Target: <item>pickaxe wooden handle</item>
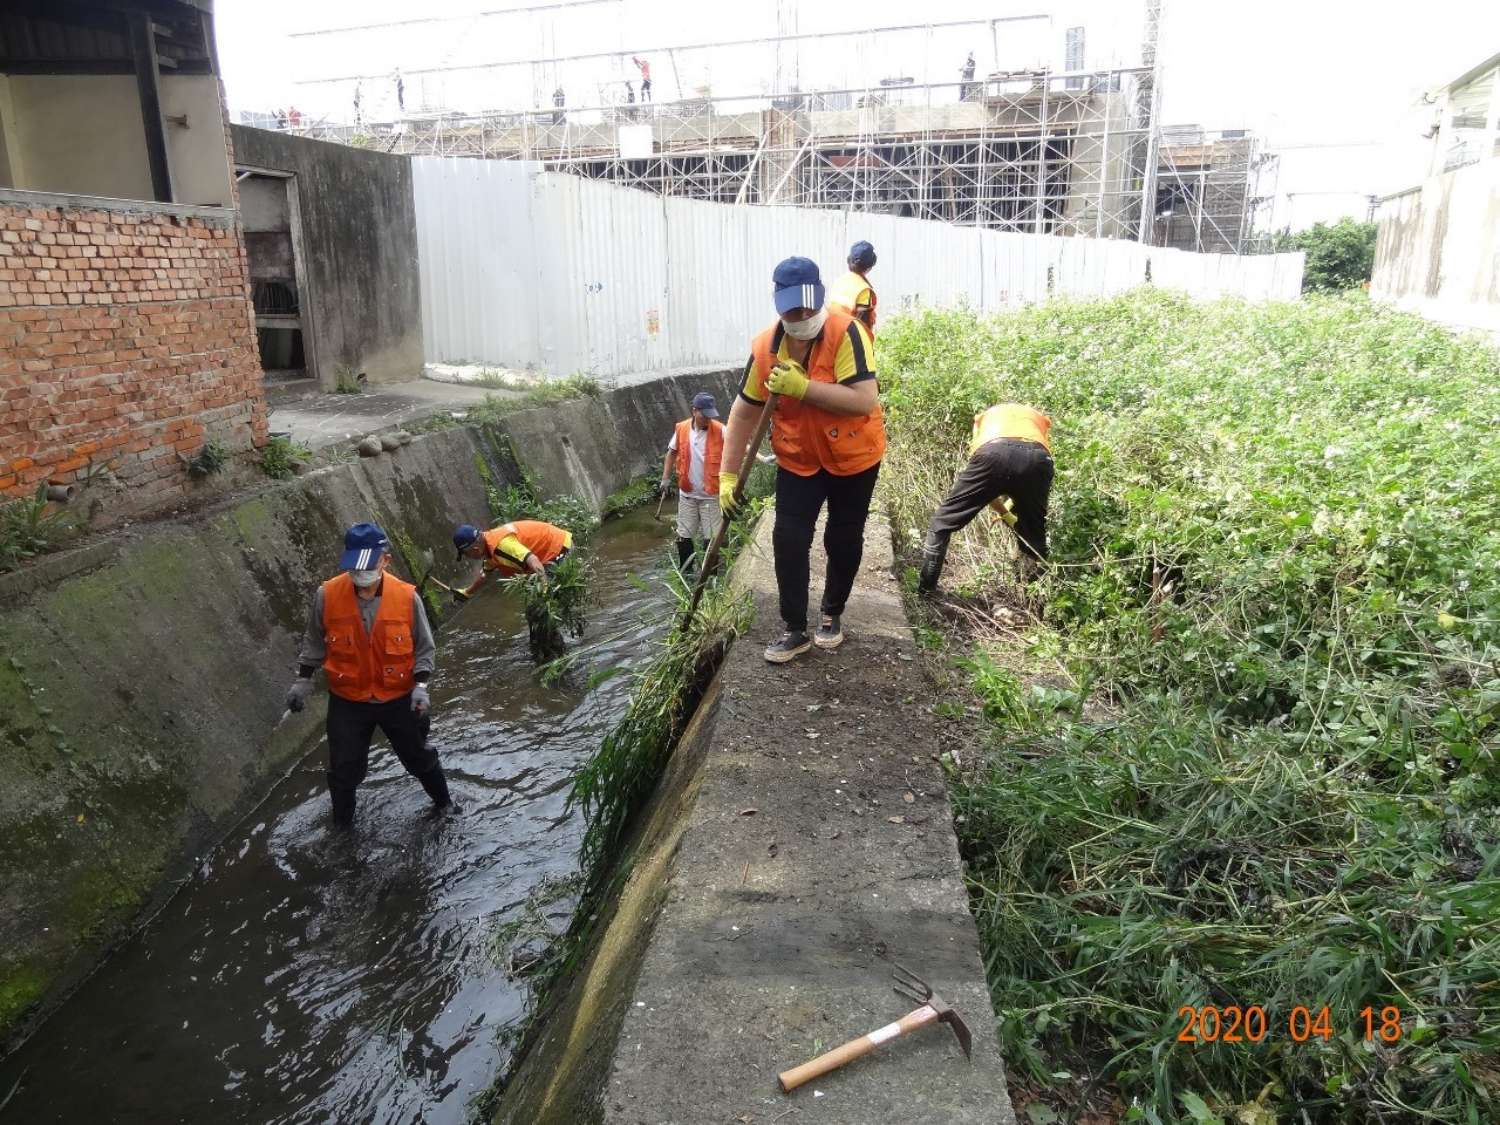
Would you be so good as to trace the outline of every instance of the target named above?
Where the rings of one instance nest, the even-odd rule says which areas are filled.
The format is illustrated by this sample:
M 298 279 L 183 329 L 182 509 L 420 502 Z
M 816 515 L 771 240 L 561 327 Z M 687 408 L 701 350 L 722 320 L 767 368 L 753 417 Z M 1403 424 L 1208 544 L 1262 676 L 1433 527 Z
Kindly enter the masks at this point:
M 900 1037 L 939 1020 L 939 1011 L 929 1004 L 924 1005 L 898 1020 L 866 1035 L 850 1041 L 778 1076 L 778 1080 L 784 1092 L 789 1093 L 807 1082 L 822 1076 L 872 1051 L 883 1043 Z

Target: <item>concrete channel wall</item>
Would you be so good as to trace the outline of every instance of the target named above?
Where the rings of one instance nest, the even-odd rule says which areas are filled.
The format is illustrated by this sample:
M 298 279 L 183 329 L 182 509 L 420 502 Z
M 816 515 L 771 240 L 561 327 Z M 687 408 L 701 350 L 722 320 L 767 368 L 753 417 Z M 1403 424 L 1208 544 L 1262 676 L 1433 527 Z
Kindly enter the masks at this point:
M 578 492 L 595 504 L 642 472 L 658 471 L 672 424 L 688 414 L 691 395 L 705 386 L 725 394 L 733 380 L 679 376 L 509 417 L 485 431 L 459 428 L 424 435 L 391 454 L 328 467 L 170 523 L 149 525 L 47 558 L 0 579 L 0 962 L 0 1039 L 16 1017 L 40 1000 L 56 999 L 144 909 L 159 901 L 202 849 L 259 800 L 318 733 L 321 706 L 278 725 L 310 591 L 333 571 L 345 527 L 374 518 L 400 543 L 444 547 L 455 521 L 487 515 L 486 486 L 531 480 L 544 495 Z M 438 550 L 439 577 L 454 579 L 450 553 Z M 410 577 L 417 563 L 397 553 L 397 571 Z
M 1013 1120 L 974 920 L 970 913 L 922 675 L 894 577 L 889 528 L 873 519 L 867 532 L 864 562 L 845 616 L 846 644 L 786 666 L 767 665 L 759 651 L 778 627 L 768 519 L 735 574 L 756 600 L 756 624 L 731 649 L 678 746 L 621 862 L 628 873 L 587 959 L 562 991 L 500 1103 L 496 1125 L 698 1125 L 703 1122 L 809 1120 L 844 1125 L 902 1121 L 1010 1125 Z M 891 991 L 892 962 L 901 962 L 928 980 L 962 1015 L 973 1034 L 973 1059 L 967 1062 L 947 1028 L 928 1027 L 787 1096 L 778 1091 L 776 1074 L 840 1043 L 887 1026 L 916 1006 Z

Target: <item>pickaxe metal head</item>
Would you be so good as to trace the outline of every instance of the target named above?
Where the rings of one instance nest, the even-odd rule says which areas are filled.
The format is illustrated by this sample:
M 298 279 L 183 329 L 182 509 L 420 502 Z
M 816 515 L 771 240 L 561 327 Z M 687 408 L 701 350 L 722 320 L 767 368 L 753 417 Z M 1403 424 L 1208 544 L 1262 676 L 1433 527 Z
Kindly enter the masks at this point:
M 900 964 L 893 962 L 893 977 L 896 982 L 893 988 L 897 994 L 932 1008 L 937 1015 L 938 1020 L 946 1024 L 953 1030 L 966 1057 L 970 1060 L 972 1042 L 970 1030 L 957 1012 L 921 978 Z

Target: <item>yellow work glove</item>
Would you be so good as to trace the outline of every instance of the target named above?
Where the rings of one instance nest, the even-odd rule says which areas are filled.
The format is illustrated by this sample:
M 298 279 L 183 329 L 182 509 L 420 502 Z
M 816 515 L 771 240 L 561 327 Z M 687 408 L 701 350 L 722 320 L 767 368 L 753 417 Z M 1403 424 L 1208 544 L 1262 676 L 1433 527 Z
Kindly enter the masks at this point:
M 721 472 L 719 476 L 719 500 L 722 513 L 727 516 L 732 516 L 737 508 L 734 494 L 739 478 L 737 473 Z
M 1001 508 L 996 510 L 996 515 L 1012 528 L 1018 524 L 1018 518 L 1014 510 L 1013 499 L 1009 496 L 1002 496 L 997 498 L 996 502 L 1000 504 Z
M 778 363 L 773 367 L 767 382 L 767 389 L 772 393 L 801 400 L 806 393 L 811 380 L 801 365 L 789 359 Z

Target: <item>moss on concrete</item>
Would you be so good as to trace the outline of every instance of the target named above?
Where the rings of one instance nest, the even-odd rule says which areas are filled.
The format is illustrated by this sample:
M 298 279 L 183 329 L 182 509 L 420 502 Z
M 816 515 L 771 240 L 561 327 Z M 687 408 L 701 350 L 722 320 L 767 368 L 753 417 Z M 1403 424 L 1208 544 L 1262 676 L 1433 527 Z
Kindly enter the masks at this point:
M 11 1026 L 42 998 L 50 981 L 50 975 L 28 963 L 12 963 L 6 959 L 0 959 L 0 1034 L 6 1028 Z

